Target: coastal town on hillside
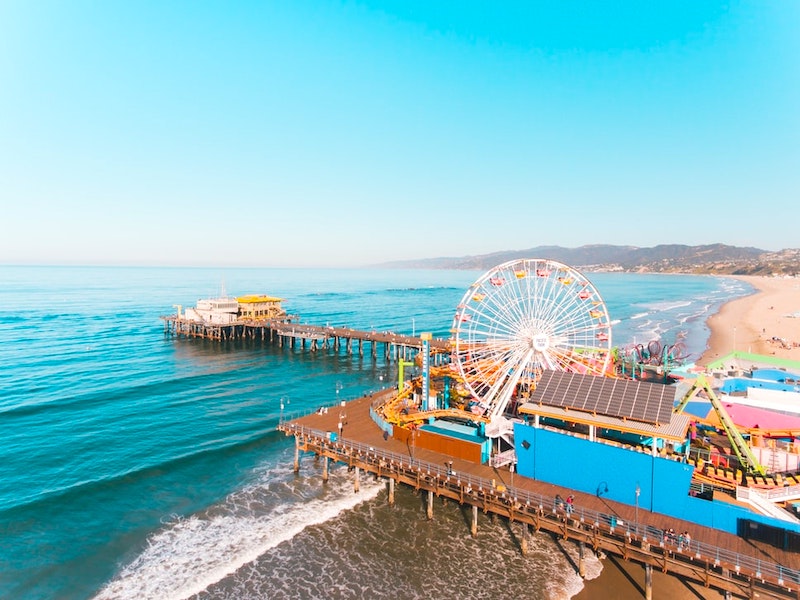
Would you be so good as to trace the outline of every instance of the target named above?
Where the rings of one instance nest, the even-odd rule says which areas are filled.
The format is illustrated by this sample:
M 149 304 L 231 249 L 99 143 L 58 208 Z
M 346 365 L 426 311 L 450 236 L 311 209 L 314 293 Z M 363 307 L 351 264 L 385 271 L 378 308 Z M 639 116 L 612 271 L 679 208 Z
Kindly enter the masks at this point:
M 704 261 L 702 255 L 691 257 L 666 258 L 642 264 L 634 268 L 625 268 L 620 265 L 606 265 L 596 270 L 612 270 L 661 273 L 678 273 L 732 275 L 775 276 L 800 276 L 800 249 L 787 249 L 776 252 L 770 252 L 747 258 L 718 258 Z

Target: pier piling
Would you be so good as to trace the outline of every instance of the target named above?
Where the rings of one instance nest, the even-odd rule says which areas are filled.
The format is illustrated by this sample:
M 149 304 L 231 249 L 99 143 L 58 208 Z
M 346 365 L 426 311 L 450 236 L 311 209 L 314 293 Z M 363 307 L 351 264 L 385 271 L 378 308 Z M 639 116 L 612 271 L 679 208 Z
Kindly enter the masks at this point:
M 428 520 L 433 520 L 433 512 L 434 494 L 432 490 L 427 491 L 427 516 Z
M 724 600 L 732 600 L 732 594 L 729 590 L 725 590 L 724 593 Z M 729 569 L 723 567 L 722 571 L 723 577 L 727 577 L 726 578 L 730 577 L 730 573 Z
M 472 505 L 472 514 L 471 531 L 471 535 L 473 538 L 477 537 L 477 531 L 478 509 L 478 505 Z
M 389 485 L 388 498 L 388 504 L 392 507 L 395 503 L 395 481 L 393 478 L 389 478 L 388 487 Z
M 521 553 L 523 556 L 527 556 L 528 552 L 529 527 L 527 523 L 523 522 L 521 524 L 521 538 L 520 543 Z
M 358 493 L 360 489 L 359 484 L 360 467 L 356 466 L 354 468 L 354 493 Z

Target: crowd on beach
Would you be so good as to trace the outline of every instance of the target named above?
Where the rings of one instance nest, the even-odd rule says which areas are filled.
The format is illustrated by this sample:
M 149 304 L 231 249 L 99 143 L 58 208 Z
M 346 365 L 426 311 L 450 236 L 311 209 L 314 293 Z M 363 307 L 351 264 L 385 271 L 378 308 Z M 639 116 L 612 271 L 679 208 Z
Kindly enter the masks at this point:
M 776 345 L 784 349 L 791 349 L 800 347 L 800 343 L 795 341 L 791 341 L 781 337 L 776 336 L 772 336 L 768 341 L 769 345 L 770 344 Z

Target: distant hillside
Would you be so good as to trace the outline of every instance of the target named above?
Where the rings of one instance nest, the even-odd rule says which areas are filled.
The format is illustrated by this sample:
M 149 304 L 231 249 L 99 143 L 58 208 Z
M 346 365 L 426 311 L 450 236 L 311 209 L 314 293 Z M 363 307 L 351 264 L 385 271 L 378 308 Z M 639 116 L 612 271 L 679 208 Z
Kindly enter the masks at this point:
M 723 244 L 692 246 L 673 244 L 644 248 L 629 246 L 601 245 L 588 245 L 575 248 L 566 248 L 558 246 L 541 246 L 523 250 L 505 251 L 482 255 L 455 257 L 445 257 L 408 261 L 395 261 L 373 266 L 384 268 L 474 269 L 486 270 L 510 260 L 525 258 L 540 258 L 554 260 L 582 270 L 591 271 L 632 271 L 636 272 L 736 274 L 745 275 L 800 274 L 800 249 L 789 249 L 778 252 L 768 252 L 757 248 L 728 246 Z

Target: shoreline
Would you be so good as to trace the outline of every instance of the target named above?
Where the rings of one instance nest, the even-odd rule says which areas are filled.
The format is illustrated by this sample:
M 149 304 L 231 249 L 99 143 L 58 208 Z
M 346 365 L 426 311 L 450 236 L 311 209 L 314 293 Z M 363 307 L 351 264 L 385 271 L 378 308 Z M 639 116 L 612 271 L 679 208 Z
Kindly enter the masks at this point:
M 717 312 L 709 316 L 706 322 L 710 332 L 706 347 L 696 364 L 704 367 L 736 351 L 776 357 L 800 362 L 800 277 L 788 278 L 749 276 L 728 276 L 749 283 L 753 288 L 753 292 L 722 304 Z M 642 598 L 644 594 L 644 568 L 637 563 L 624 561 L 618 557 L 607 556 L 602 561 L 602 570 L 596 578 L 584 580 L 584 586 L 579 593 L 572 596 L 572 600 L 613 600 Z M 699 598 L 723 598 L 722 594 L 653 568 L 653 595 L 657 597 L 692 600 Z
M 730 301 L 722 305 L 717 313 L 710 316 L 706 322 L 710 332 L 705 350 L 697 361 L 698 365 L 705 366 L 735 351 L 771 356 L 800 362 L 800 278 L 789 278 L 746 276 L 731 276 L 754 287 L 753 293 Z

